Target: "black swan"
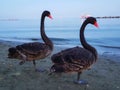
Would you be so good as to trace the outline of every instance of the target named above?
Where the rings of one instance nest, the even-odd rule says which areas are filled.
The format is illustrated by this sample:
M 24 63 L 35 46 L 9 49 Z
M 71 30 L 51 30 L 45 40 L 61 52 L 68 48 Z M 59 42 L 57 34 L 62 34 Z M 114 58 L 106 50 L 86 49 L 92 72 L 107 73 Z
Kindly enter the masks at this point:
M 63 73 L 72 72 L 78 72 L 77 79 L 77 81 L 74 81 L 78 84 L 83 84 L 87 83 L 87 82 L 80 80 L 80 74 L 81 74 L 83 70 L 89 69 L 92 64 L 96 62 L 97 58 L 97 53 L 96 49 L 87 43 L 84 36 L 84 31 L 87 24 L 92 24 L 96 26 L 97 28 L 98 26 L 96 19 L 93 17 L 88 17 L 83 23 L 80 30 L 80 40 L 83 47 L 83 48 L 78 46 L 64 50 L 61 50 L 63 51 L 57 53 L 57 54 L 52 55 L 51 59 L 54 64 L 50 69 L 50 73 L 51 72 L 50 74 L 54 73 L 60 73 L 65 72 Z
M 23 60 L 18 64 L 22 65 L 25 61 L 33 61 L 33 64 L 35 68 L 35 71 L 36 69 L 37 71 L 36 66 L 35 60 L 42 59 L 46 57 L 51 54 L 51 53 L 53 50 L 53 44 L 51 40 L 49 39 L 45 33 L 44 28 L 44 24 L 45 18 L 46 16 L 52 19 L 52 16 L 51 16 L 49 11 L 44 11 L 42 14 L 41 19 L 41 23 L 39 24 L 41 24 L 40 28 L 41 36 L 43 40 L 45 43 L 35 42 L 29 43 L 25 43 L 21 45 L 17 45 L 16 47 L 12 47 L 8 49 L 9 53 L 8 54 L 8 58 L 14 59 L 18 59 Z

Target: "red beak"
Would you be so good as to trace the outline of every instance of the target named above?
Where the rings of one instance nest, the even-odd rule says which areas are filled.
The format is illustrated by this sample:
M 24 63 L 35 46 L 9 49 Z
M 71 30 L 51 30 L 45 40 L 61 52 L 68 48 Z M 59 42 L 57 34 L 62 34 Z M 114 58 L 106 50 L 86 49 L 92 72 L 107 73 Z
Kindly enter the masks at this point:
M 98 23 L 96 22 L 95 21 L 94 26 L 99 27 Z
M 53 19 L 51 15 L 47 16 L 51 19 Z

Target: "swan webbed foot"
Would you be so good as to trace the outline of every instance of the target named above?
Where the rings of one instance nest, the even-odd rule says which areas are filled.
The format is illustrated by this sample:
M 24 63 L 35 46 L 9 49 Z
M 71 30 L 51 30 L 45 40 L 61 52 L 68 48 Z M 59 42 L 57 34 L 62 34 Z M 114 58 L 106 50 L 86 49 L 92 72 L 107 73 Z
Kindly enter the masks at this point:
M 75 84 L 84 85 L 89 86 L 88 82 L 84 80 L 76 80 L 78 81 L 74 81 Z
M 47 71 L 43 68 L 38 68 L 40 69 L 36 68 L 36 64 L 35 60 L 33 60 L 33 64 L 35 69 L 35 72 L 43 72 Z
M 76 84 L 85 86 L 84 87 L 84 90 L 88 90 L 87 89 L 89 86 L 88 82 L 84 80 L 78 80 L 73 82 Z
M 25 63 L 24 59 L 23 61 L 19 62 L 19 65 L 23 65 Z
M 39 68 L 35 68 L 35 72 L 45 72 L 47 70 L 42 68 L 37 69 Z

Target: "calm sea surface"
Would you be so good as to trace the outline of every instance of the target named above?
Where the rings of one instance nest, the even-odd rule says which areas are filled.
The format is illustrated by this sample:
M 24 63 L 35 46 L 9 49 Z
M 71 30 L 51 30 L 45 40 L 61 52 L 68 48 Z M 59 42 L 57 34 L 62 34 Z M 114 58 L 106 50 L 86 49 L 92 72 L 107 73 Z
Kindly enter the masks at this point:
M 89 44 L 93 45 L 97 50 L 100 53 L 107 53 L 116 54 L 120 55 L 120 19 L 98 19 L 99 28 L 97 28 L 92 25 L 87 25 L 85 33 L 86 40 L 87 40 Z M 14 21 L 2 20 L 0 22 L 0 40 L 9 41 L 18 42 L 22 43 L 27 42 L 41 41 L 42 42 L 39 30 L 39 20 L 31 20 L 27 19 L 25 20 L 18 20 Z M 46 18 L 45 25 L 45 30 L 47 35 L 51 38 L 55 45 L 71 47 L 81 45 L 79 41 L 79 31 L 82 21 L 83 20 L 77 19 L 72 19 L 60 20 L 56 19 L 50 20 Z

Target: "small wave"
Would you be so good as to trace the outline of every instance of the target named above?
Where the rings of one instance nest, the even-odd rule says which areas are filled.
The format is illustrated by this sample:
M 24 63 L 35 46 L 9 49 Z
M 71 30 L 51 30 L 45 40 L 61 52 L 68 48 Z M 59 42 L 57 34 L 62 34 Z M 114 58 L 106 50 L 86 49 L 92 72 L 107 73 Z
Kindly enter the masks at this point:
M 50 40 L 55 41 L 71 41 L 69 39 L 57 38 L 50 38 Z M 23 39 L 28 39 L 34 41 L 38 41 L 43 39 L 40 38 L 25 38 Z
M 99 45 L 97 46 L 108 48 L 120 49 L 120 47 L 118 46 L 109 46 L 103 45 Z
M 43 41 L 42 38 L 26 38 L 12 37 L 10 38 L 6 37 L 2 37 L 0 38 L 1 40 L 5 40 L 8 41 L 6 40 L 11 41 L 21 41 L 19 42 L 24 41 L 22 42 L 26 41 L 30 41 L 34 42 L 35 41 L 39 41 L 39 42 Z M 69 39 L 57 38 L 49 38 L 54 42 L 59 42 L 59 45 L 61 43 L 62 44 L 64 42 L 69 42 L 70 40 Z
M 69 39 L 57 38 L 50 38 L 51 40 L 56 41 L 71 41 Z

